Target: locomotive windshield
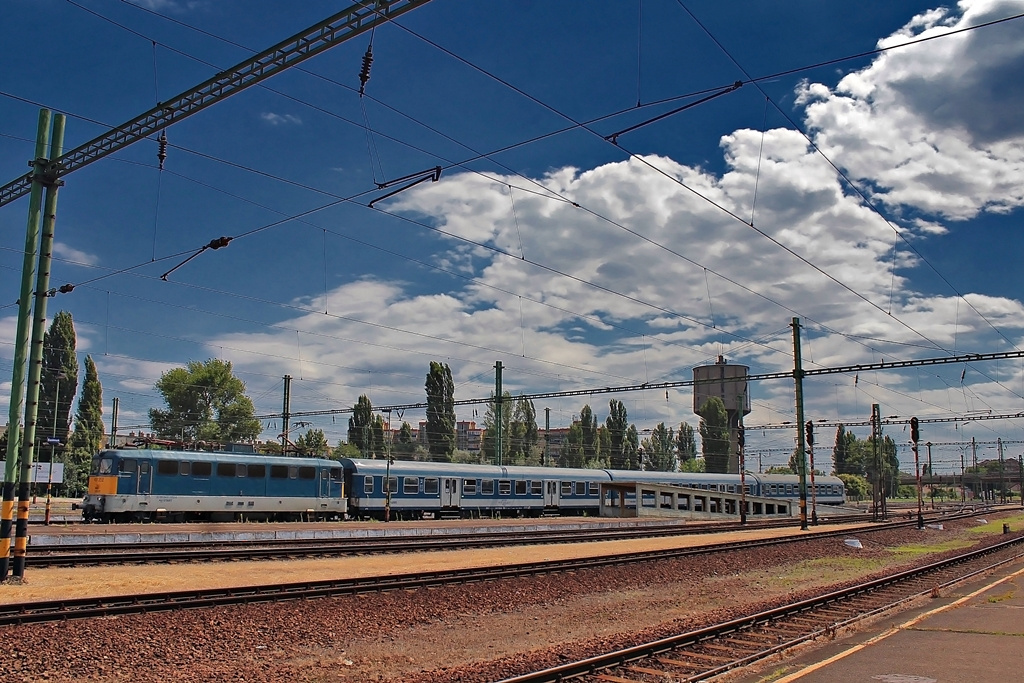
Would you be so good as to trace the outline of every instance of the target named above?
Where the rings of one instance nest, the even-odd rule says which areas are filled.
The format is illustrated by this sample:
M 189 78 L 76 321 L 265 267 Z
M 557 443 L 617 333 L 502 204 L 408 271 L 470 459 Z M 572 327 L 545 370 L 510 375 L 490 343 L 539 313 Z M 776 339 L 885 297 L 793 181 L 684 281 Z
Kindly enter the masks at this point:
M 113 459 L 109 457 L 96 457 L 93 459 L 90 473 L 93 475 L 110 475 L 113 471 Z

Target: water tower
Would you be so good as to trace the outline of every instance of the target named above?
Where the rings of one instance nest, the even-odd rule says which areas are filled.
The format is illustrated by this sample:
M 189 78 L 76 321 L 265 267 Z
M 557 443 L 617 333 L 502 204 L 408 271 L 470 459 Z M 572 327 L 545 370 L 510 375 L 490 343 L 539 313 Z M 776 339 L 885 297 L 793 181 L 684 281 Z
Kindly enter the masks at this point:
M 739 420 L 741 415 L 746 415 L 751 412 L 747 378 L 749 366 L 727 363 L 723 356 L 719 355 L 716 364 L 695 367 L 693 371 L 694 381 L 694 413 L 698 413 L 701 406 L 711 397 L 717 397 L 722 400 L 728 416 L 730 446 L 728 464 L 728 473 L 739 473 L 737 438 Z

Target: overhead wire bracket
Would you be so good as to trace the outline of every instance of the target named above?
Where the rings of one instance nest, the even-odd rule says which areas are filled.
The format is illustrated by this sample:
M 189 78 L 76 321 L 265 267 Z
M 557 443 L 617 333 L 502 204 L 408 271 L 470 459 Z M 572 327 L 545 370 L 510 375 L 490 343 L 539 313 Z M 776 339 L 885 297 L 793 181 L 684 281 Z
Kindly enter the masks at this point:
M 195 258 L 208 249 L 216 250 L 228 246 L 233 237 L 222 236 L 222 237 L 211 240 L 209 244 L 205 245 L 193 254 L 163 274 L 160 279 L 166 282 L 169 275 Z
M 419 172 L 414 173 L 389 181 L 382 183 L 377 183 L 378 189 L 384 189 L 401 182 L 415 178 L 412 182 L 374 199 L 369 202 L 368 207 L 372 208 L 374 204 L 397 194 L 412 187 L 428 180 L 432 182 L 436 182 L 440 179 L 442 172 L 442 166 L 435 166 L 434 168 Z
M 606 136 L 605 139 L 617 145 L 617 138 L 622 135 L 663 119 L 721 96 L 733 92 L 743 86 L 743 81 L 737 81 L 730 86 L 702 98 L 650 119 L 621 130 Z

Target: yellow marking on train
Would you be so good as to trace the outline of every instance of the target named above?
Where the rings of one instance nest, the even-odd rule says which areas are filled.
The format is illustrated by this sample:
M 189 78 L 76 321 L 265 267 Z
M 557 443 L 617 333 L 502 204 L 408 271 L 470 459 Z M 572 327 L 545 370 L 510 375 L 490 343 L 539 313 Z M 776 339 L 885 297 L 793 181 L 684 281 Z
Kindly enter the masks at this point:
M 118 478 L 115 476 L 110 476 L 104 477 L 94 476 L 89 478 L 88 493 L 94 495 L 113 495 L 117 493 L 117 486 Z

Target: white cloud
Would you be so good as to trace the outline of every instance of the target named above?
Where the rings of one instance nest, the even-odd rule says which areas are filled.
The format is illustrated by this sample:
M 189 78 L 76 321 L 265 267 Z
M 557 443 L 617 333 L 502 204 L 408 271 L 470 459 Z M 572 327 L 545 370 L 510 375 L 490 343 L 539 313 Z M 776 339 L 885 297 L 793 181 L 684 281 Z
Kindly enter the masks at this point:
M 868 68 L 845 76 L 832 91 L 821 84 L 805 83 L 799 101 L 807 105 L 806 117 L 818 143 L 826 153 L 856 179 L 877 188 L 876 195 L 895 209 L 904 206 L 951 219 L 968 219 L 983 211 L 1004 212 L 1024 204 L 1024 118 L 1018 116 L 1024 102 L 1024 22 L 1013 21 L 882 53 Z M 1019 0 L 961 0 L 956 14 L 937 9 L 917 16 L 895 34 L 879 41 L 881 48 L 906 41 L 912 38 L 932 36 L 1023 12 L 1024 3 Z
M 299 117 L 291 114 L 279 114 L 271 112 L 264 112 L 260 114 L 260 118 L 264 121 L 274 126 L 283 125 L 301 125 L 302 121 Z
M 57 257 L 63 259 L 74 264 L 91 266 L 99 263 L 99 257 L 95 255 L 72 247 L 64 243 L 58 242 L 54 242 L 53 254 Z

